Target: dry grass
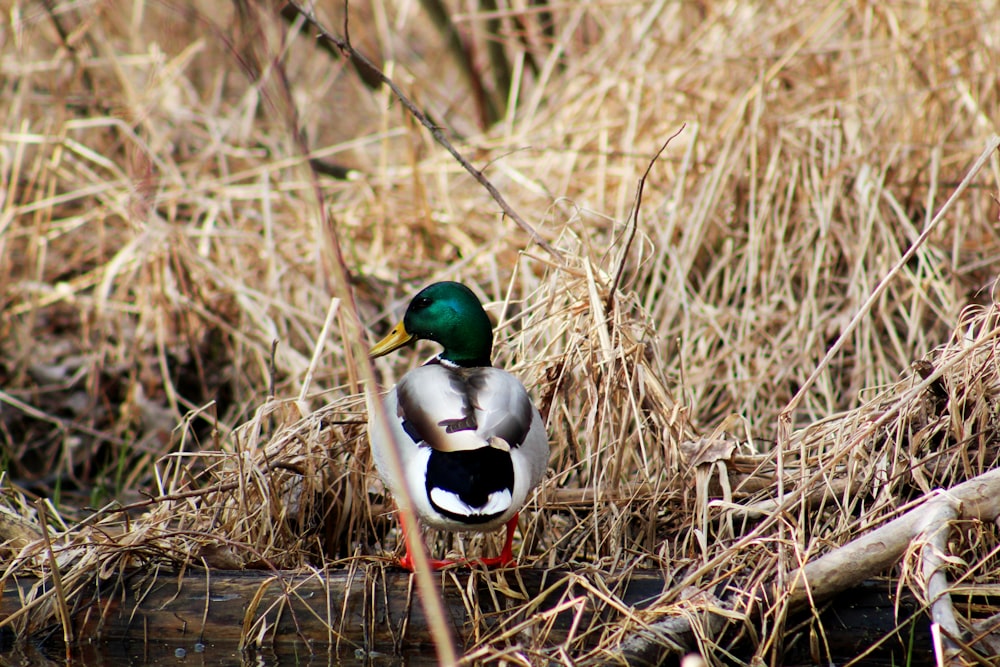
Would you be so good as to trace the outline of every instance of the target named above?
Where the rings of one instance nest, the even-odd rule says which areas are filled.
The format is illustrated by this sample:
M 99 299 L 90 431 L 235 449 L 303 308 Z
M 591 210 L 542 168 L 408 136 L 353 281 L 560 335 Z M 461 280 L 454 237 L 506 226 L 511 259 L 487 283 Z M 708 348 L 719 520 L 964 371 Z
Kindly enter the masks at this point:
M 340 252 L 367 341 L 375 339 L 418 287 L 445 277 L 474 285 L 498 323 L 497 361 L 520 374 L 548 414 L 552 473 L 522 521 L 522 561 L 543 567 L 567 563 L 584 572 L 663 567 L 678 582 L 651 611 L 619 615 L 551 650 L 540 633 L 503 632 L 547 620 L 513 613 L 509 626 L 481 636 L 469 656 L 514 660 L 608 655 L 641 626 L 712 605 L 748 625 L 762 612 L 767 621 L 752 643 L 763 660 L 780 654 L 787 606 L 756 610 L 752 592 L 901 512 L 922 494 L 966 480 L 996 466 L 1000 377 L 994 285 L 1000 254 L 995 200 L 1000 171 L 996 153 L 868 309 L 861 308 L 949 197 L 997 128 L 1000 10 L 996 3 L 806 3 L 553 3 L 551 36 L 528 9 L 509 12 L 502 35 L 516 67 L 506 116 L 484 133 L 458 67 L 436 47 L 435 30 L 412 2 L 351 6 L 351 36 L 448 134 L 563 259 L 540 249 L 385 90 L 368 90 L 344 61 L 322 51 L 302 22 L 281 23 L 253 4 L 232 15 L 209 2 L 47 5 L 16 1 L 0 31 L 0 402 L 4 507 L 23 521 L 5 572 L 52 573 L 34 498 L 44 496 L 66 596 L 96 568 L 108 574 L 141 562 L 296 568 L 380 555 L 396 540 L 388 504 L 369 464 L 354 312 L 338 274 Z M 996 526 L 972 522 L 951 542 L 954 580 L 990 580 L 998 567 Z M 633 194 L 652 154 L 686 123 L 652 170 L 631 244 Z M 428 353 L 423 350 L 378 363 L 386 385 Z M 307 168 L 312 158 L 358 170 L 350 180 L 329 179 Z M 58 614 L 50 596 L 19 620 L 27 630 Z M 725 579 L 732 595 L 725 604 L 690 596 Z M 482 20 L 454 5 L 456 25 L 481 40 Z M 904 561 L 895 574 L 920 595 L 924 584 Z M 942 382 L 914 390 L 918 360 Z M 616 591 L 591 589 L 579 594 L 620 606 Z M 786 434 L 778 418 L 804 386 Z M 833 344 L 843 345 L 812 383 L 806 383 Z M 335 34 L 342 22 L 331 7 L 321 18 Z M 714 649 L 712 628 L 700 626 L 704 650 Z M 332 221 L 321 222 L 317 183 Z M 436 535 L 437 552 L 462 546 Z

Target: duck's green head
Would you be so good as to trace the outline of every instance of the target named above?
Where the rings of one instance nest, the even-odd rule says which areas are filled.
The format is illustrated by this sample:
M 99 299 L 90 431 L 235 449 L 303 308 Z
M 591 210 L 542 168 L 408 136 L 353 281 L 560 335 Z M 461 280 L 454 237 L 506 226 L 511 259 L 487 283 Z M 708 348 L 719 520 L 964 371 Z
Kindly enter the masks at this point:
M 469 288 L 457 282 L 437 282 L 423 289 L 412 299 L 401 322 L 383 339 L 370 349 L 371 358 L 385 355 L 418 339 L 425 339 L 437 342 L 444 348 L 439 356 L 444 360 L 466 367 L 491 365 L 491 353 L 493 338 L 492 325 L 479 300 Z

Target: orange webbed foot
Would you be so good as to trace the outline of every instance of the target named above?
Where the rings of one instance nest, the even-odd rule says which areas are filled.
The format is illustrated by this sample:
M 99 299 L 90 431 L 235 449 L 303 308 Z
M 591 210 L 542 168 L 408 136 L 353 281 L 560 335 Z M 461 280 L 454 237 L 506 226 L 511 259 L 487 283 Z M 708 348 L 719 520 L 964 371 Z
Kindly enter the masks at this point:
M 515 513 L 513 517 L 506 523 L 506 533 L 504 545 L 499 556 L 474 559 L 470 560 L 446 560 L 428 558 L 428 562 L 432 571 L 436 571 L 454 565 L 469 567 L 475 564 L 484 566 L 488 568 L 499 567 L 508 567 L 516 564 L 512 551 L 514 532 L 516 530 L 519 514 Z M 406 527 L 405 522 L 401 522 L 404 536 L 405 552 L 398 562 L 400 567 L 411 572 L 415 572 L 415 565 L 409 550 L 409 543 L 406 539 Z
M 477 561 L 488 567 L 508 567 L 516 564 L 512 551 L 513 537 L 518 522 L 519 514 L 515 513 L 513 517 L 506 523 L 506 533 L 504 545 L 499 556 L 487 558 L 482 558 Z

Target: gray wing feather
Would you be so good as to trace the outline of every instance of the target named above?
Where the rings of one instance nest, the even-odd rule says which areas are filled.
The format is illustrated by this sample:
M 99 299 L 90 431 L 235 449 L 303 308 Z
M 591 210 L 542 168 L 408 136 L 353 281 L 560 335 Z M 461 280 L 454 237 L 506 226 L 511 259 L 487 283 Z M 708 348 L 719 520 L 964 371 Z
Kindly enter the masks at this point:
M 522 444 L 531 426 L 534 413 L 534 407 L 524 387 L 516 377 L 500 369 L 492 368 L 481 368 L 472 370 L 468 383 L 472 403 L 475 407 L 479 433 L 485 438 L 494 437 L 503 438 L 512 448 Z
M 397 386 L 398 416 L 408 421 L 426 443 L 437 449 L 448 451 L 486 446 L 492 437 L 501 438 L 514 448 L 522 444 L 531 426 L 535 411 L 526 390 L 516 377 L 498 368 L 454 369 L 435 364 L 421 367 L 408 372 Z

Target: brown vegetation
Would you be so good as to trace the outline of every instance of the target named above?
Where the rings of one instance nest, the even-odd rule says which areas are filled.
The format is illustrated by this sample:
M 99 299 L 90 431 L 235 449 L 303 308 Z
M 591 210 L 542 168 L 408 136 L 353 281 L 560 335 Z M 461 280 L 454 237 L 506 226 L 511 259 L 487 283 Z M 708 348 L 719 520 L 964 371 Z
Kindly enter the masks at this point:
M 738 647 L 740 661 L 780 662 L 788 619 L 831 592 L 881 573 L 932 610 L 943 663 L 988 652 L 1000 610 L 988 605 L 953 606 L 947 592 L 995 583 L 998 559 L 995 469 L 1000 455 L 1000 317 L 994 296 L 1000 249 L 997 221 L 1000 8 L 993 3 L 665 3 L 499 3 L 495 12 L 466 13 L 472 3 L 451 3 L 448 25 L 430 20 L 430 3 L 357 3 L 350 6 L 350 41 L 369 59 L 346 58 L 293 8 L 254 2 L 36 3 L 16 0 L 0 25 L 0 483 L 1 577 L 41 576 L 23 611 L 0 622 L 25 636 L 57 622 L 71 639 L 74 596 L 97 577 L 111 581 L 139 567 L 291 570 L 387 567 L 396 538 L 390 503 L 373 473 L 364 432 L 365 351 L 417 288 L 435 280 L 455 278 L 475 287 L 498 324 L 497 361 L 523 377 L 549 419 L 552 473 L 522 516 L 520 561 L 535 568 L 571 567 L 565 605 L 610 608 L 549 642 L 550 619 L 525 600 L 508 604 L 506 621 L 471 611 L 468 657 L 512 662 L 646 660 L 681 635 L 713 665 Z M 845 544 L 908 516 L 874 571 L 864 555 L 846 582 L 811 579 Z M 668 586 L 653 604 L 637 610 L 605 578 L 645 567 L 669 572 Z M 516 223 L 437 140 L 444 139 L 488 179 L 519 219 Z M 490 548 L 492 538 L 434 535 L 434 551 Z M 379 381 L 388 385 L 429 350 L 378 362 Z M 316 19 L 334 36 L 344 37 L 343 6 L 331 2 Z M 425 126 L 381 81 L 386 74 L 432 127 Z M 646 176 L 640 208 L 635 191 L 658 149 L 676 133 Z M 826 655 L 821 624 L 811 627 L 817 657 Z M 443 30 L 456 30 L 463 48 L 449 51 Z

